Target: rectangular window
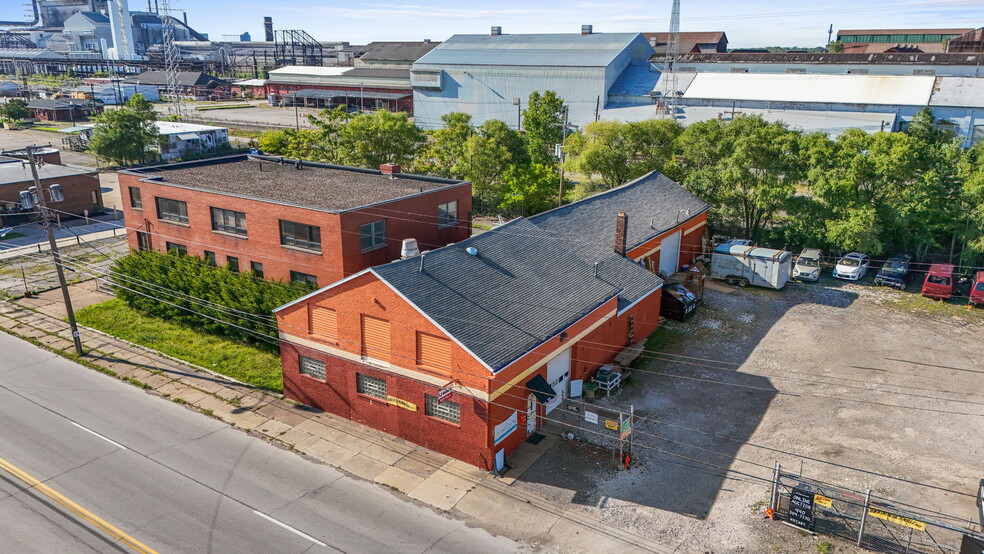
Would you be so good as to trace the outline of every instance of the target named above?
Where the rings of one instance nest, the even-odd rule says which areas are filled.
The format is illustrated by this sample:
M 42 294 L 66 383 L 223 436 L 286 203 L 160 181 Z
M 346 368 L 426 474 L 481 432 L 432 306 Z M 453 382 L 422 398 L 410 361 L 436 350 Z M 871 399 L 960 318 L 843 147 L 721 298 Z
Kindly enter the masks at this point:
M 317 287 L 317 277 L 313 275 L 303 273 L 291 270 L 290 273 L 290 278 L 291 282 L 300 283 L 306 283 L 313 286 L 313 287 Z
M 385 220 L 380 220 L 366 224 L 360 225 L 360 231 L 361 251 L 364 252 L 377 249 L 386 245 L 386 231 Z
M 262 278 L 264 277 L 263 268 L 263 264 L 259 262 L 253 261 L 249 263 L 250 265 L 252 273 L 257 277 Z
M 419 365 L 432 367 L 436 369 L 447 370 L 451 370 L 451 347 L 450 340 L 445 338 L 417 331 L 417 364 Z
M 212 207 L 211 212 L 212 229 L 215 231 L 233 234 L 243 236 L 247 236 L 246 219 L 246 213 Z
M 385 380 L 358 373 L 357 374 L 357 393 L 369 396 L 383 400 L 387 400 L 387 389 Z
M 425 395 L 425 415 L 444 420 L 456 424 L 460 424 L 460 404 L 454 402 L 448 401 L 439 404 L 437 397 L 429 395 Z
M 152 250 L 152 244 L 150 234 L 146 232 L 141 231 L 137 231 L 138 251 L 148 251 Z
M 458 203 L 457 200 L 438 205 L 438 227 L 446 227 L 458 224 Z
M 216 260 L 216 256 L 215 252 L 214 252 L 206 250 L 204 252 L 204 259 L 208 261 L 210 265 L 214 265 L 213 266 L 217 264 Z
M 166 242 L 166 249 L 168 252 L 175 251 L 182 255 L 187 255 L 187 247 L 184 245 L 170 242 Z
M 141 191 L 138 187 L 129 187 L 130 202 L 131 208 L 136 209 L 142 209 Z
M 303 356 L 299 356 L 299 369 L 300 373 L 321 380 L 325 380 L 326 378 L 325 362 Z
M 321 246 L 320 227 L 283 220 L 280 220 L 281 242 L 282 245 L 321 253 Z
M 227 269 L 235 273 L 240 273 L 240 263 L 238 257 L 231 256 L 227 256 Z
M 315 305 L 308 305 L 308 328 L 310 334 L 334 340 L 338 338 L 337 316 L 337 312 L 333 309 L 323 307 Z
M 188 218 L 187 205 L 185 202 L 161 197 L 156 197 L 157 211 L 157 215 L 159 220 L 183 224 L 188 224 Z

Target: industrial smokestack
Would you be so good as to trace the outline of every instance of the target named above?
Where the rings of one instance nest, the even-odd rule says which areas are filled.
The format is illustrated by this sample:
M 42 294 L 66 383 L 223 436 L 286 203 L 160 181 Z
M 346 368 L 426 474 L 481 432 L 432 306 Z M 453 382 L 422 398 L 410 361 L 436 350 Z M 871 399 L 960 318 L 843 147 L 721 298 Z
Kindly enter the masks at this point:
M 491 36 L 499 36 L 502 34 L 502 30 L 501 26 L 492 26 L 491 29 Z
M 265 41 L 270 42 L 274 42 L 274 35 L 273 28 L 272 17 L 264 17 L 263 23 L 265 35 Z

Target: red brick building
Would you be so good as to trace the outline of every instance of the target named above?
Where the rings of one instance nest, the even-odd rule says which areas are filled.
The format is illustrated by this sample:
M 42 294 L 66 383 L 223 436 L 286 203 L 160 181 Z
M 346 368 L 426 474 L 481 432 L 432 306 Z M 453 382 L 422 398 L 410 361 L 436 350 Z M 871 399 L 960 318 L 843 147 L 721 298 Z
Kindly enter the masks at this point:
M 104 207 L 97 171 L 64 166 L 51 163 L 43 163 L 39 168 L 38 173 L 43 189 L 47 191 L 50 184 L 59 184 L 65 200 L 57 204 L 51 204 L 52 208 L 75 215 L 83 215 L 87 210 L 90 214 Z M 19 192 L 34 186 L 30 165 L 24 160 L 14 157 L 0 156 L 0 215 L 26 217 L 17 215 L 21 212 Z M 58 153 L 45 152 L 49 158 L 54 159 Z
M 371 266 L 398 259 L 404 238 L 416 238 L 422 251 L 466 239 L 470 233 L 471 183 L 401 173 L 399 166 L 386 166 L 379 171 L 261 156 L 236 156 L 125 171 L 118 174 L 125 219 L 130 235 L 132 249 L 178 250 L 268 278 L 326 284 L 337 281 Z
M 707 206 L 661 175 L 651 174 L 633 183 L 540 216 L 515 221 L 459 243 L 414 257 L 366 270 L 277 309 L 285 393 L 290 398 L 373 427 L 486 469 L 501 468 L 505 458 L 554 415 L 549 414 L 572 392 L 571 382 L 587 380 L 625 349 L 651 334 L 658 327 L 662 279 L 623 254 L 633 248 L 653 260 L 652 241 L 661 237 L 698 234 Z M 650 226 L 658 229 L 639 242 L 641 229 L 630 223 L 642 210 L 652 213 Z M 590 214 L 612 232 L 596 237 L 583 219 Z M 557 224 L 562 215 L 570 219 L 570 226 Z M 450 398 L 440 402 L 441 391 L 451 391 Z M 602 216 L 618 203 L 622 208 Z M 626 203 L 645 200 L 641 207 Z

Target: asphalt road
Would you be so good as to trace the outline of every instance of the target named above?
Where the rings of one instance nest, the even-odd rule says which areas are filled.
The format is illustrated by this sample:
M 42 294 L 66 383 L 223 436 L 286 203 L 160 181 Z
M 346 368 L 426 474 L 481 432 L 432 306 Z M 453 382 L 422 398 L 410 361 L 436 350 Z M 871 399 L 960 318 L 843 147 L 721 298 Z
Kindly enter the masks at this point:
M 133 541 L 157 552 L 504 552 L 520 550 L 521 546 L 407 502 L 372 484 L 353 479 L 329 467 L 317 465 L 203 415 L 86 368 L 0 332 L 0 538 L 0 552 L 134 552 Z M 32 479 L 43 483 L 31 489 L 24 483 Z

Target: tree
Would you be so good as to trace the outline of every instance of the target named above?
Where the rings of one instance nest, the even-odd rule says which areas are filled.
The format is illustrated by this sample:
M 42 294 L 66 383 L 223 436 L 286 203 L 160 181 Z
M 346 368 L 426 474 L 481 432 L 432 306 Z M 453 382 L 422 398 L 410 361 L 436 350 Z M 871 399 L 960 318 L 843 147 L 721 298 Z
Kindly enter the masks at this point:
M 501 179 L 509 167 L 512 156 L 507 147 L 492 137 L 486 137 L 479 134 L 474 134 L 465 141 L 461 162 L 459 166 L 462 178 L 471 182 L 473 194 L 478 200 L 479 209 L 483 211 L 489 206 L 496 206 L 502 194 L 500 188 Z
M 547 209 L 555 196 L 556 187 L 559 182 L 559 175 L 550 165 L 535 163 L 525 166 L 511 166 L 503 173 L 503 197 L 499 207 L 504 210 L 522 215 L 531 215 Z
M 320 133 L 316 130 L 304 129 L 299 130 L 291 129 L 276 130 L 266 131 L 260 135 L 257 146 L 266 154 L 278 155 L 294 159 L 300 159 L 319 160 L 323 153 Z
M 445 124 L 444 128 L 434 131 L 431 135 L 431 140 L 417 163 L 425 172 L 447 178 L 462 178 L 466 143 L 475 132 L 471 125 L 471 116 L 465 113 L 456 112 L 443 115 L 441 119 Z
M 96 125 L 88 145 L 89 149 L 99 158 L 117 165 L 129 165 L 146 162 L 157 157 L 153 147 L 163 146 L 163 140 L 155 124 L 156 114 L 148 101 L 139 93 L 129 99 L 125 105 L 116 110 L 108 111 L 95 118 Z
M 337 131 L 340 162 L 354 167 L 376 168 L 385 163 L 393 163 L 408 166 L 419 151 L 426 138 L 422 131 L 413 124 L 404 112 L 394 113 L 383 109 L 372 114 L 360 114 L 356 115 L 339 127 Z
M 30 115 L 30 111 L 27 107 L 27 102 L 22 99 L 16 98 L 7 101 L 7 102 L 0 106 L 0 117 L 11 122 L 17 122 L 26 118 Z
M 496 143 L 502 146 L 509 152 L 512 165 L 526 165 L 530 163 L 530 159 L 523 136 L 519 131 L 510 128 L 504 121 L 496 119 L 491 119 L 485 121 L 477 130 L 478 135 L 484 138 L 492 139 Z
M 827 51 L 831 53 L 839 53 L 843 52 L 844 48 L 843 42 L 837 41 L 832 41 L 827 46 Z
M 756 239 L 772 222 L 777 212 L 782 211 L 795 193 L 795 186 L 802 174 L 799 152 L 800 133 L 790 130 L 780 122 L 770 123 L 757 116 L 742 116 L 726 123 L 715 120 L 691 125 L 680 135 L 681 151 L 685 159 L 680 163 L 674 163 L 673 170 L 682 178 L 682 184 L 692 192 L 715 206 L 715 213 L 725 224 L 733 226 L 747 238 Z
M 523 110 L 522 122 L 525 133 L 525 140 L 530 158 L 533 163 L 546 164 L 554 164 L 553 146 L 563 142 L 564 134 L 563 125 L 564 121 L 563 112 L 565 108 L 563 100 L 553 91 L 548 90 L 541 95 L 539 91 L 534 91 L 529 97 L 527 109 Z
M 570 136 L 565 142 L 566 155 L 568 159 L 567 167 L 576 172 L 591 176 L 598 175 L 607 187 L 612 188 L 654 170 L 662 170 L 672 157 L 675 146 L 674 142 L 681 131 L 680 126 L 673 120 L 650 120 L 639 122 L 622 123 L 609 121 L 590 122 L 583 131 Z
M 311 114 L 306 117 L 317 129 L 316 133 L 317 139 L 311 146 L 309 155 L 311 160 L 340 164 L 344 163 L 344 151 L 341 144 L 340 130 L 352 119 L 353 115 L 340 105 L 336 108 L 323 110 L 318 114 Z

